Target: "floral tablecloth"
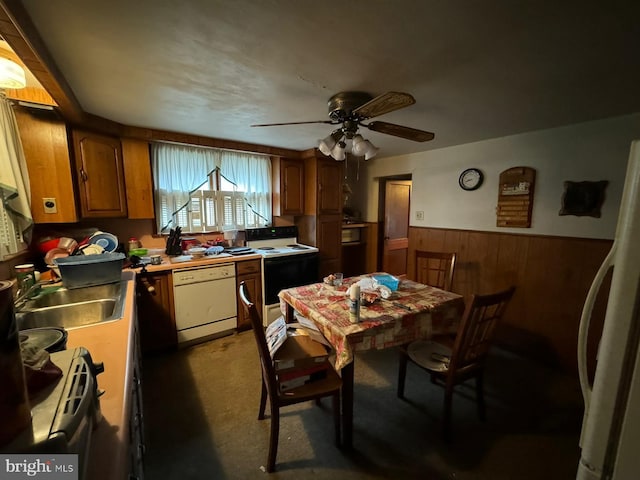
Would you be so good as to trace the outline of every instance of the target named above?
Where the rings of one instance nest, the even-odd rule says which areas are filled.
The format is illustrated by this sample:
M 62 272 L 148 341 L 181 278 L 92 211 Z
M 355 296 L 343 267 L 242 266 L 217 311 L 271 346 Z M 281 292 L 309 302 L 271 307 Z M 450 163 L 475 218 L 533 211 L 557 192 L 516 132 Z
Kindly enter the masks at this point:
M 429 338 L 435 334 L 455 333 L 464 308 L 463 296 L 457 294 L 408 280 L 401 280 L 398 288 L 389 299 L 381 299 L 369 306 L 361 306 L 359 323 L 351 323 L 349 316 L 349 306 L 346 291 L 350 285 L 369 275 L 347 278 L 339 288 L 320 283 L 286 289 L 279 293 L 282 312 L 286 312 L 286 304 L 290 305 L 300 314 L 313 321 L 320 331 L 335 349 L 336 357 L 335 367 L 339 370 L 352 361 L 355 351 L 387 348 L 404 344 L 420 338 Z

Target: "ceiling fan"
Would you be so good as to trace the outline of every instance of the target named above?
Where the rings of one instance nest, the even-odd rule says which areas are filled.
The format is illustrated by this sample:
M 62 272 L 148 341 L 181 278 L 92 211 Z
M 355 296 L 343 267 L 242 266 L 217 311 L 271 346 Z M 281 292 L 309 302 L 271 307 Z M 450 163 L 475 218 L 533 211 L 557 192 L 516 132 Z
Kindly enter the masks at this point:
M 360 126 L 376 132 L 391 135 L 409 140 L 420 142 L 431 141 L 434 137 L 434 133 L 381 121 L 372 121 L 364 123 L 370 119 L 411 105 L 415 103 L 414 97 L 408 93 L 398 92 L 387 92 L 375 97 L 365 92 L 348 92 L 335 93 L 328 101 L 328 112 L 330 120 L 325 120 L 294 122 L 262 124 L 250 125 L 254 127 L 261 127 L 318 123 L 322 123 L 341 126 L 333 131 L 329 136 L 319 142 L 318 148 L 324 154 L 338 160 L 344 160 L 346 156 L 345 152 L 347 139 L 352 141 L 352 155 L 363 156 L 368 160 L 377 154 L 378 149 L 362 137 L 358 132 Z

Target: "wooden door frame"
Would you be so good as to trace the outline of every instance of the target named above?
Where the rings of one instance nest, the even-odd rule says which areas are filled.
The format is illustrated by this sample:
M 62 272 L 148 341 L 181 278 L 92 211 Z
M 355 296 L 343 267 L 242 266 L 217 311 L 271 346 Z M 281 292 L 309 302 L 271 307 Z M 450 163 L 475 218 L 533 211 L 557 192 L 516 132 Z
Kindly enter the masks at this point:
M 385 218 L 386 186 L 388 181 L 412 181 L 412 174 L 403 174 L 401 175 L 396 175 L 384 177 L 381 177 L 378 184 L 379 185 L 378 206 L 378 215 L 377 220 L 379 228 L 378 229 L 378 234 L 377 243 L 378 245 L 376 263 L 377 261 L 377 266 L 376 270 L 379 271 L 382 267 L 383 261 L 385 226 L 384 224 Z M 409 228 L 409 218 L 407 221 Z M 411 206 L 411 197 L 409 200 Z

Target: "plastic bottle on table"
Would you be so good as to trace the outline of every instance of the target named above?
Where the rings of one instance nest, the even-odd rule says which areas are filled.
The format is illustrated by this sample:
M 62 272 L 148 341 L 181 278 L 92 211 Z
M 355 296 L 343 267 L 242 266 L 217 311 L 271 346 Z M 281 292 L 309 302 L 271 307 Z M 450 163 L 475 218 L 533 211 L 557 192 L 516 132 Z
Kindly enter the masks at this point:
M 351 323 L 356 323 L 359 321 L 360 311 L 360 286 L 357 284 L 355 284 L 350 287 L 349 309 L 349 315 Z

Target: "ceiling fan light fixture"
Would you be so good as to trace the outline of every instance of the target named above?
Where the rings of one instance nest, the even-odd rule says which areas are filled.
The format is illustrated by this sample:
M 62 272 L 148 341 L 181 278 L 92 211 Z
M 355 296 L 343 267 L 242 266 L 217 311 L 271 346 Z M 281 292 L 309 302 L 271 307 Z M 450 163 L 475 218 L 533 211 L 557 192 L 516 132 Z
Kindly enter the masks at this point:
M 370 141 L 366 140 L 365 139 L 366 149 L 366 150 L 364 154 L 365 160 L 368 160 L 376 156 L 377 153 L 379 149 L 373 145 Z
M 330 135 L 319 141 L 318 148 L 324 155 L 328 156 L 332 154 L 332 151 L 336 145 L 342 138 L 343 134 L 342 134 L 341 130 L 334 130 Z
M 345 142 L 341 140 L 334 147 L 331 151 L 330 154 L 334 159 L 338 161 L 342 161 L 345 160 L 346 156 L 345 150 L 346 146 Z
M 356 156 L 360 156 L 364 155 L 366 150 L 366 146 L 364 138 L 359 134 L 357 134 L 353 137 L 352 144 L 352 154 Z
M 360 134 L 356 134 L 353 139 L 352 152 L 353 156 L 364 156 L 366 161 L 372 158 L 377 154 L 378 148 L 373 145 L 369 140 L 365 140 Z

